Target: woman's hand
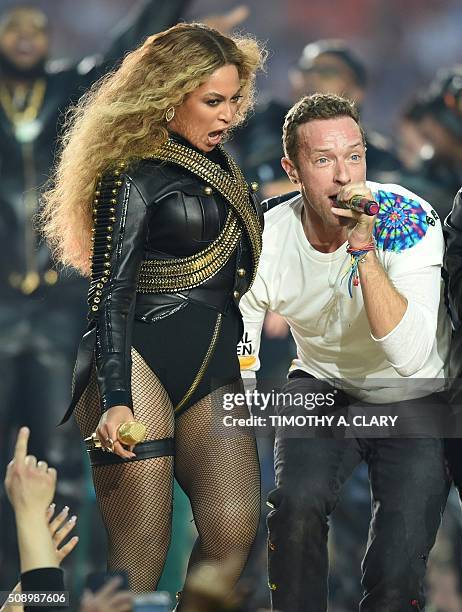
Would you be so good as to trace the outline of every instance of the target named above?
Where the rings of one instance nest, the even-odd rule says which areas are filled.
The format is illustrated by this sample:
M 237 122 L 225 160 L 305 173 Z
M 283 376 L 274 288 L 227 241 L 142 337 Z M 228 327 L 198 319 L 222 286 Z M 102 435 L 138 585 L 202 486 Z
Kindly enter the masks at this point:
M 59 564 L 74 549 L 79 539 L 76 535 L 60 547 L 63 541 L 75 526 L 76 522 L 76 516 L 71 517 L 71 519 L 67 520 L 69 509 L 66 505 L 54 518 L 55 506 L 53 502 L 48 508 L 46 512 L 46 518 L 51 536 L 56 547 L 56 552 Z M 0 609 L 0 612 L 23 612 L 23 606 L 10 605 L 6 602 Z M 17 582 L 10 594 L 21 593 L 21 582 Z
M 63 541 L 75 526 L 77 518 L 75 515 L 67 520 L 69 509 L 66 505 L 56 516 L 54 516 L 55 504 L 51 504 L 47 510 L 46 514 L 49 530 L 54 542 L 59 564 L 74 549 L 77 544 L 79 539 L 78 536 L 74 536 L 64 544 L 61 546 Z
M 127 406 L 118 405 L 112 407 L 105 411 L 101 417 L 96 430 L 97 435 L 103 447 L 110 450 L 122 458 L 129 459 L 136 456 L 133 452 L 134 445 L 128 447 L 128 451 L 117 439 L 117 431 L 120 425 L 128 421 L 133 421 L 133 411 Z
M 24 522 L 27 526 L 30 519 L 34 520 L 36 516 L 43 517 L 53 498 L 56 486 L 57 472 L 44 461 L 37 461 L 36 457 L 27 454 L 30 431 L 27 427 L 22 427 L 18 433 L 13 460 L 8 465 L 4 483 L 8 498 L 14 510 L 17 523 L 20 518 L 25 517 Z

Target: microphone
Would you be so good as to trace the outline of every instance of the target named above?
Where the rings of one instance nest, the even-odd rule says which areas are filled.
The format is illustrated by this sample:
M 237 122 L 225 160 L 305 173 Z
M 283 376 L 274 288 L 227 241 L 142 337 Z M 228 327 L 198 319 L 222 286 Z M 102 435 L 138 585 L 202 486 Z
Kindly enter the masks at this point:
M 352 196 L 346 203 L 337 199 L 337 206 L 341 208 L 353 210 L 357 212 L 365 214 L 369 216 L 373 216 L 377 214 L 379 210 L 379 204 L 374 201 L 359 195 Z

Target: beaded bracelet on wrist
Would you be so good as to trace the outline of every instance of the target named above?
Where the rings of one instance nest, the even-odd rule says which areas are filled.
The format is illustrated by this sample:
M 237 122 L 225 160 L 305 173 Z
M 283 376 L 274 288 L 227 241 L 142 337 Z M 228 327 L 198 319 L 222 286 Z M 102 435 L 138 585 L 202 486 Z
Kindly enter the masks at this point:
M 359 285 L 360 281 L 358 267 L 360 263 L 364 263 L 368 252 L 375 250 L 376 246 L 375 239 L 372 239 L 372 241 L 359 247 L 352 247 L 349 243 L 347 246 L 347 251 L 351 257 L 351 261 L 350 270 L 344 275 L 349 274 L 348 279 L 348 289 L 350 297 L 353 298 L 353 288 Z

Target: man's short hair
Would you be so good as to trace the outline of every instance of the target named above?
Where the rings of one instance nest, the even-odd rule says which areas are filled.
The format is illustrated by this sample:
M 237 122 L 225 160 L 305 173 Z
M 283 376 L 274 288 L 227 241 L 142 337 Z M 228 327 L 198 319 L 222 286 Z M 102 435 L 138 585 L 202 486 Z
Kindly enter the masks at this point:
M 365 143 L 365 137 L 364 132 L 360 123 L 359 112 L 354 102 L 342 97 L 332 94 L 315 94 L 301 98 L 289 111 L 285 118 L 283 129 L 283 145 L 285 154 L 293 163 L 297 163 L 298 133 L 298 127 L 313 120 L 322 119 L 331 119 L 343 117 L 350 117 L 356 122 L 360 130 L 364 145 Z

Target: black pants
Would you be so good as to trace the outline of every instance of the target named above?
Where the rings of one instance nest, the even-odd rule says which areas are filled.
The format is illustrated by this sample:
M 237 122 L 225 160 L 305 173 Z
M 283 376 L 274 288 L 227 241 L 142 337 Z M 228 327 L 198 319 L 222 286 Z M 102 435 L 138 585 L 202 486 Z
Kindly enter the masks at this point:
M 425 604 L 423 582 L 428 554 L 433 546 L 449 490 L 449 479 L 445 469 L 443 441 L 435 438 L 345 438 L 326 433 L 319 437 L 309 438 L 289 437 L 283 428 L 276 427 L 275 456 L 276 487 L 269 495 L 268 501 L 273 508 L 268 517 L 269 541 L 269 579 L 273 607 L 281 612 L 325 612 L 327 608 L 328 555 L 327 550 L 328 518 L 336 506 L 342 486 L 358 464 L 364 460 L 368 466 L 372 498 L 372 513 L 367 550 L 362 565 L 362 583 L 365 593 L 360 605 L 361 612 L 399 612 L 422 610 Z M 295 378 L 286 385 L 285 392 L 305 393 L 313 389 L 313 378 Z M 317 392 L 324 383 L 315 380 Z M 343 404 L 347 406 L 348 398 L 343 394 Z M 298 411 L 292 405 L 287 411 Z M 285 406 L 279 412 L 285 414 Z

